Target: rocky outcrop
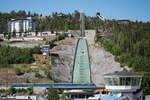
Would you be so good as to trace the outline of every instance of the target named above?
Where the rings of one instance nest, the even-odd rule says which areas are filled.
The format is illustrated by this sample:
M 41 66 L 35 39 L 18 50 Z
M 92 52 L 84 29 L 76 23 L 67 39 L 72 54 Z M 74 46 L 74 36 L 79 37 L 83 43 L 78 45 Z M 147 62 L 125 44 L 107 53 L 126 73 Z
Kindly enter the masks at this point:
M 61 41 L 57 43 L 58 45 L 53 48 L 51 54 L 52 52 L 52 56 L 53 58 L 53 54 L 58 56 L 57 58 L 56 56 L 55 63 L 57 64 L 53 65 L 53 66 L 51 70 L 50 71 L 51 74 L 54 79 L 64 82 L 71 82 L 72 80 L 72 69 L 74 57 L 74 54 L 76 45 L 77 39 L 73 38 L 66 38 L 66 39 Z
M 120 71 L 123 69 L 119 66 L 121 65 L 117 62 L 115 62 L 114 57 L 111 53 L 108 52 L 102 47 L 97 44 L 94 43 L 94 38 L 96 33 L 95 31 L 91 31 L 87 33 L 86 32 L 86 36 L 88 43 L 89 51 L 91 67 L 91 74 L 93 83 L 94 83 L 98 86 L 104 86 L 104 80 L 103 76 L 104 74 L 116 71 Z
M 114 56 L 108 52 L 107 51 L 106 52 L 104 48 L 100 47 L 101 48 L 95 47 L 93 44 L 89 49 L 90 53 L 91 69 L 91 73 L 93 82 L 98 86 L 103 86 L 104 84 L 104 80 L 103 75 L 107 73 L 110 73 L 116 71 L 120 71 L 122 70 L 119 63 L 115 62 L 114 60 Z

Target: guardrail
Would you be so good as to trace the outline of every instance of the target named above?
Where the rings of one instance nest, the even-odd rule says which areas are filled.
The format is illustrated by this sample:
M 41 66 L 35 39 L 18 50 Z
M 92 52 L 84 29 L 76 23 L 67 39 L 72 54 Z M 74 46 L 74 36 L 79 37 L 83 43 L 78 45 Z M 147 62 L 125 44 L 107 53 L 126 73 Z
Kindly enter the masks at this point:
M 70 83 L 66 84 L 57 83 L 59 84 L 55 83 L 57 84 L 41 84 L 27 83 L 18 83 L 11 85 L 14 87 L 83 87 L 81 88 L 86 87 L 94 87 L 97 85 L 93 84 L 68 84 Z

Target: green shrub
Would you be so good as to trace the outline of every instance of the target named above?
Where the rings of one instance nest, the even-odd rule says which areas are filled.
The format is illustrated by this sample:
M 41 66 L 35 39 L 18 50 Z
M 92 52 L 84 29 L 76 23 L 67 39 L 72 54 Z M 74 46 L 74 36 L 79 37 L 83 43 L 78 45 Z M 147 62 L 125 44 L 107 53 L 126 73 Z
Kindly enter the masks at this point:
M 15 68 L 14 71 L 15 69 L 15 74 L 18 75 L 22 75 L 23 74 L 19 68 Z
M 42 78 L 41 73 L 40 75 L 37 71 L 35 74 L 35 77 L 40 78 Z
M 39 46 L 34 46 L 36 47 L 32 48 L 32 54 L 41 54 L 41 50 Z
M 36 53 L 40 53 L 40 48 L 38 47 L 36 47 L 32 49 L 26 48 L 20 49 L 22 48 L 12 47 L 1 45 L 0 45 L 0 67 L 6 67 L 11 64 L 15 64 L 24 63 L 28 64 L 34 61 L 34 59 L 32 55 L 32 54 Z
M 46 71 L 45 72 L 46 77 L 50 79 L 50 80 L 54 80 L 53 79 L 51 75 L 50 72 Z
M 57 90 L 53 88 L 49 88 L 48 90 L 47 97 L 48 100 L 59 100 L 58 90 Z

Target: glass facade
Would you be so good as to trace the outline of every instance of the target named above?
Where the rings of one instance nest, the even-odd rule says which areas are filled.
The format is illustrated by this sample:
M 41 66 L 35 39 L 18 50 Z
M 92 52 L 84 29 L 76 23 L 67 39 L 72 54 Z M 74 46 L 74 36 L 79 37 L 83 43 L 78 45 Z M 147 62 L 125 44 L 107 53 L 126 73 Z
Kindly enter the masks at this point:
M 132 86 L 130 85 L 135 86 L 139 86 L 141 82 L 141 79 L 143 78 L 139 77 L 106 77 L 104 78 L 105 84 L 105 85 L 114 86 Z

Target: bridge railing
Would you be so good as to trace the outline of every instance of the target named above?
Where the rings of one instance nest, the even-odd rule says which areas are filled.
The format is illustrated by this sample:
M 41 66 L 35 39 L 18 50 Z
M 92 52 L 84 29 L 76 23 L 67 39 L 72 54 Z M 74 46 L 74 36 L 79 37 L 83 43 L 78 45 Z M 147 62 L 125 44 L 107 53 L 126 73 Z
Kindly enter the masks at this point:
M 94 87 L 97 85 L 93 84 L 68 84 L 70 83 L 66 84 L 68 83 L 64 84 L 60 84 L 62 83 L 56 84 L 41 84 L 27 83 L 18 83 L 11 85 L 14 87 L 32 87 L 30 86 L 37 87 Z

